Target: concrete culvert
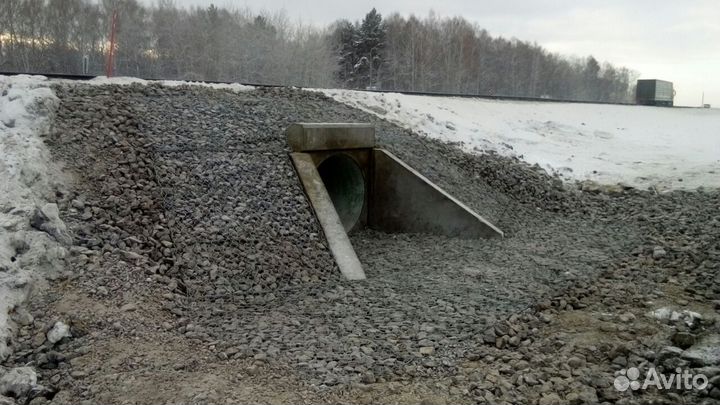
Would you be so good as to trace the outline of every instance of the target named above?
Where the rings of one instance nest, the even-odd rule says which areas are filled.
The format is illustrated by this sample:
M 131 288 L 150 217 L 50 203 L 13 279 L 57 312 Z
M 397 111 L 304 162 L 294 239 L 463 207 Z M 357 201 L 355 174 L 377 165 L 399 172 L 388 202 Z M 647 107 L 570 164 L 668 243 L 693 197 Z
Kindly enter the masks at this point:
M 502 237 L 504 233 L 394 155 L 375 146 L 375 130 L 371 125 L 354 123 L 298 123 L 290 126 L 287 131 L 288 143 L 291 149 L 290 157 L 327 240 L 330 249 L 342 274 L 349 280 L 366 280 L 366 276 L 347 234 L 367 227 L 374 230 L 389 233 L 403 232 L 436 234 L 458 238 L 479 238 Z
M 352 230 L 358 222 L 361 216 L 365 199 L 365 181 L 361 169 L 355 161 L 347 155 L 340 153 L 327 158 L 319 165 L 318 170 L 339 217 L 347 233 Z

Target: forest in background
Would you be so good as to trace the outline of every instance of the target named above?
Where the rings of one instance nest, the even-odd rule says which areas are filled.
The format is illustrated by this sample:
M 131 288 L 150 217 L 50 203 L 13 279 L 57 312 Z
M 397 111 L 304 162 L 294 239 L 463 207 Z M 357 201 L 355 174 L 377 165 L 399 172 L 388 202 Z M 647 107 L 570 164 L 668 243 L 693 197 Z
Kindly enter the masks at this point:
M 135 0 L 1 0 L 0 5 L 0 71 L 104 75 L 112 12 L 118 11 L 117 41 L 114 69 L 116 75 L 183 80 L 210 80 L 339 88 L 422 91 L 540 97 L 613 102 L 631 101 L 637 72 L 592 58 L 571 58 L 549 52 L 538 44 L 495 36 L 461 17 L 439 18 L 432 13 L 424 18 L 394 14 L 384 17 L 373 8 L 361 21 L 340 20 L 325 28 L 292 22 L 282 13 L 254 13 L 250 10 L 209 7 L 179 8 L 170 0 L 159 0 L 150 8 Z

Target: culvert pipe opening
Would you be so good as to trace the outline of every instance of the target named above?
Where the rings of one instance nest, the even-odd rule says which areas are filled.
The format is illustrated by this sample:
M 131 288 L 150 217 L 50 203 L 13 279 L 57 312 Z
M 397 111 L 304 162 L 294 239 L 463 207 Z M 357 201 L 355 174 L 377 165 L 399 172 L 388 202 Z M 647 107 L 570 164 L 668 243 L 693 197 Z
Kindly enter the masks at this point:
M 347 155 L 343 154 L 335 154 L 324 160 L 318 167 L 318 172 L 332 201 L 334 206 L 346 232 L 351 231 L 356 225 L 360 219 L 363 209 L 366 191 L 365 186 L 365 181 L 361 169 L 355 161 Z

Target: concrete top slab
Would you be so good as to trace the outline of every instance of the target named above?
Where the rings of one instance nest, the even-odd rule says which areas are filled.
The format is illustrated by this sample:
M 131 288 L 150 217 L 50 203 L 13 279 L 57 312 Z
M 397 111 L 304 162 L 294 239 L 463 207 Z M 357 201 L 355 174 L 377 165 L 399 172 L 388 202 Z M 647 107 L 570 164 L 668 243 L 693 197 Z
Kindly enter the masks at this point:
M 287 136 L 288 142 L 293 152 L 302 152 L 328 150 L 372 148 L 375 146 L 375 127 L 369 124 L 357 123 L 296 123 L 287 128 Z

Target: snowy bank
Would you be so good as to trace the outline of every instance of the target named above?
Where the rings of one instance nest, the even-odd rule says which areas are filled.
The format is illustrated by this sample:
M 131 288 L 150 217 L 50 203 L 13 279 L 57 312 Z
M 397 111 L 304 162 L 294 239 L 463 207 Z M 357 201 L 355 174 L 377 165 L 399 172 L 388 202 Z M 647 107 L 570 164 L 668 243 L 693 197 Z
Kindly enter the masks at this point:
M 255 90 L 254 86 L 243 85 L 238 83 L 213 83 L 186 81 L 170 80 L 152 81 L 131 77 L 113 77 L 109 78 L 105 76 L 99 76 L 86 82 L 71 82 L 80 84 L 87 83 L 97 85 L 120 85 L 141 84 L 145 85 L 155 83 L 159 83 L 164 86 L 171 87 L 176 87 L 186 85 L 208 87 L 214 89 L 224 89 L 236 92 L 243 92 Z
M 473 98 L 423 96 L 343 90 L 320 90 L 325 94 L 350 106 L 364 110 L 422 135 L 460 144 L 466 150 L 476 152 L 492 150 L 504 155 L 518 156 L 528 163 L 537 164 L 571 182 L 589 180 L 605 184 L 622 183 L 641 188 L 654 187 L 659 190 L 672 189 L 694 189 L 701 186 L 712 188 L 720 187 L 720 110 L 545 102 L 501 101 Z
M 0 361 L 10 353 L 9 343 L 13 335 L 13 324 L 11 318 L 20 323 L 31 322 L 30 315 L 17 306 L 23 302 L 37 283 L 61 271 L 66 250 L 56 238 L 61 238 L 66 244 L 68 236 L 64 233 L 64 225 L 57 216 L 57 207 L 52 203 L 57 199 L 56 192 L 64 180 L 58 167 L 51 163 L 50 154 L 41 138 L 48 131 L 58 100 L 49 87 L 50 82 L 42 76 L 0 76 L 0 171 L 0 253 Z

